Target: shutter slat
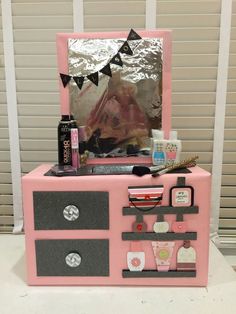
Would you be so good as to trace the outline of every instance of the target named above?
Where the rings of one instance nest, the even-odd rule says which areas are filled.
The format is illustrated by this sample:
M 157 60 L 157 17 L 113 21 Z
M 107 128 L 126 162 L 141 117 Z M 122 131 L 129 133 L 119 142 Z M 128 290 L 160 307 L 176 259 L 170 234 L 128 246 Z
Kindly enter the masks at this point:
M 0 139 L 0 151 L 9 151 L 9 140 L 5 139 Z
M 236 219 L 226 219 L 228 218 L 224 219 L 220 218 L 219 223 L 219 228 L 227 228 L 227 229 L 231 228 L 236 229 Z
M 56 141 L 57 134 L 57 130 L 56 132 L 55 128 L 42 128 L 38 127 L 40 128 L 22 128 L 19 130 L 20 138 L 23 139 L 33 139 L 37 140 L 44 139 L 55 139 Z
M 8 184 L 11 183 L 11 174 L 9 173 L 0 173 L 0 184 L 6 184 L 4 183 Z
M 39 104 L 59 104 L 59 92 L 54 92 L 48 93 L 50 92 L 38 93 L 34 92 L 30 91 L 32 92 L 18 92 L 17 94 L 18 104 L 31 104 L 35 103 Z
M 172 79 L 175 80 L 192 80 L 211 79 L 216 79 L 217 74 L 217 70 L 216 67 L 172 67 Z M 236 73 L 236 68 L 232 67 L 230 71 L 229 72 L 229 76 L 233 76 L 235 70 Z
M 0 189 L 2 194 L 12 194 L 12 186 L 11 184 L 7 184 L 3 183 L 5 184 L 0 184 Z
M 236 179 L 236 175 L 222 175 L 222 185 L 227 186 L 227 185 L 231 186 L 235 186 Z
M 58 72 L 57 68 L 53 67 L 55 68 L 50 67 L 52 68 L 17 68 L 16 71 L 16 79 L 19 80 L 45 80 L 43 79 L 50 80 L 54 80 L 58 78 Z
M 33 112 L 34 116 L 58 116 L 58 120 L 59 119 L 60 109 L 58 105 L 50 104 L 52 105 L 33 104 L 35 105 L 22 105 L 18 106 L 18 111 L 21 116 L 31 116 Z
M 220 217 L 223 218 L 236 218 L 236 208 L 221 208 L 220 211 Z
M 14 221 L 13 216 L 7 216 L 3 215 L 1 216 L 0 214 L 0 225 L 13 225 Z
M 13 16 L 13 28 L 19 30 L 24 29 L 47 29 L 62 28 L 67 29 L 72 28 L 73 24 L 73 22 L 71 18 L 71 16 L 64 15 L 60 16 L 46 16 L 40 15 L 42 16 Z
M 221 190 L 221 194 L 223 197 L 226 196 L 236 196 L 236 186 L 222 186 Z M 235 175 L 236 173 L 236 172 L 234 173 Z
M 221 165 L 223 166 L 223 174 L 236 174 L 236 164 L 234 163 L 230 164 L 225 164 Z
M 51 3 L 54 2 L 50 0 L 50 4 L 45 1 L 47 3 L 13 3 L 12 6 L 12 15 L 23 16 L 48 15 L 73 15 L 73 9 L 71 5 L 67 5 L 69 4 L 67 3 L 71 1 L 61 1 L 61 4 L 59 1 L 55 1 L 55 2 L 56 3 Z M 58 5 L 56 2 L 59 2 Z M 55 11 L 55 7 L 56 5 L 56 9 Z M 44 1 L 39 1 L 42 2 Z
M 12 205 L 12 195 L 2 195 L 6 198 L 1 199 L 0 197 L 0 216 L 3 215 L 12 215 L 13 206 Z M 5 205 L 2 205 L 3 204 Z
M 10 173 L 11 171 L 11 167 L 10 162 L 0 162 L 0 173 Z
M 40 140 L 36 139 L 38 140 L 21 140 L 21 151 L 28 151 L 26 150 L 36 151 L 40 150 L 41 151 L 57 151 L 57 141 L 53 140 Z
M 214 124 L 214 118 L 212 117 L 175 117 L 173 118 L 172 119 L 172 125 L 174 129 L 177 128 L 183 127 L 183 125 L 185 129 L 192 128 L 213 128 Z
M 221 197 L 221 201 L 220 206 L 223 207 L 234 207 L 235 209 L 235 213 L 236 211 L 236 194 L 235 197 Z

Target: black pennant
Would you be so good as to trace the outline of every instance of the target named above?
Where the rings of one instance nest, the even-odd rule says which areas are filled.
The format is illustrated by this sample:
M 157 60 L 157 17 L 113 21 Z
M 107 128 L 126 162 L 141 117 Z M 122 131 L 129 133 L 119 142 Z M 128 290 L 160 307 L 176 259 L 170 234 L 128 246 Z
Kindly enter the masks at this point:
M 139 36 L 141 35 L 139 35 L 132 29 L 131 29 L 127 38 L 127 40 L 138 40 L 143 39 Z
M 127 41 L 126 40 L 119 50 L 119 52 L 124 53 L 128 55 L 133 55 L 133 52 L 130 47 Z
M 108 64 L 101 69 L 100 72 L 111 77 L 112 77 L 112 74 L 109 62 Z
M 94 72 L 96 73 L 93 73 L 87 76 L 88 79 L 97 86 L 98 86 L 98 82 L 99 78 L 98 76 L 98 72 Z
M 83 89 L 82 88 L 84 81 L 84 77 L 83 76 L 77 77 L 79 76 L 73 76 L 73 78 L 77 85 L 79 89 Z
M 118 65 L 122 67 L 123 66 L 123 62 L 122 61 L 119 53 L 118 53 L 111 59 L 110 63 L 112 63 Z
M 61 80 L 63 84 L 64 88 L 65 88 L 71 79 L 71 76 L 64 74 L 60 73 Z

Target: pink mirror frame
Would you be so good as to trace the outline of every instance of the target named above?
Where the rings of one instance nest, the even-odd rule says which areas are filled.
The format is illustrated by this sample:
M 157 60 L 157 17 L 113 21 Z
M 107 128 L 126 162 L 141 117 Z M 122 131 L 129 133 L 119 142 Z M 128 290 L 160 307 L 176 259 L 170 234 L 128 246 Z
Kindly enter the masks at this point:
M 142 37 L 159 38 L 163 39 L 163 75 L 162 80 L 163 84 L 162 105 L 162 129 L 164 132 L 165 138 L 168 138 L 171 127 L 171 59 L 172 51 L 171 30 L 153 30 L 151 31 L 138 31 L 137 33 Z M 121 31 L 123 32 L 102 32 L 94 33 L 57 33 L 57 45 L 58 67 L 58 78 L 60 73 L 68 74 L 68 53 L 67 42 L 69 38 L 90 38 L 88 39 L 97 38 L 124 38 L 128 36 L 128 32 Z M 68 85 L 64 88 L 60 78 L 59 77 L 60 102 L 61 114 L 70 114 L 69 93 L 69 89 Z

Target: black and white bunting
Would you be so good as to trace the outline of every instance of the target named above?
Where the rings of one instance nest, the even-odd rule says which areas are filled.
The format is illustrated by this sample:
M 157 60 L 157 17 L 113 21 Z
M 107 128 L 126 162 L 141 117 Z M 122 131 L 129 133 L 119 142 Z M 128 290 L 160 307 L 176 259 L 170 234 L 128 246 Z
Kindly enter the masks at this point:
M 97 86 L 98 86 L 99 77 L 98 76 L 98 72 L 95 72 L 87 76 L 88 79 Z
M 133 55 L 133 52 L 129 45 L 127 41 L 126 41 L 119 50 L 120 53 L 124 53 L 128 55 Z
M 110 61 L 110 63 L 118 65 L 122 67 L 123 65 L 123 63 L 121 57 L 119 53 L 117 53 Z
M 130 40 L 138 40 L 143 39 L 132 29 L 131 29 L 129 34 L 127 38 L 128 42 Z
M 112 74 L 109 62 L 107 65 L 102 68 L 99 72 L 100 72 L 108 76 L 112 77 Z
M 110 64 L 114 64 L 123 67 L 123 62 L 120 54 L 126 54 L 132 56 L 133 52 L 131 48 L 128 43 L 129 40 L 138 40 L 143 39 L 132 29 L 131 29 L 128 35 L 127 39 L 123 44 L 119 50 L 116 55 L 114 55 L 110 61 L 103 68 L 96 72 L 90 74 L 86 76 L 71 76 L 66 74 L 60 73 L 60 77 L 64 88 L 66 87 L 72 78 L 75 82 L 79 89 L 81 90 L 83 86 L 85 78 L 89 80 L 98 87 L 99 79 L 99 72 L 110 77 L 112 77 L 112 73 L 111 69 Z
M 84 81 L 85 78 L 83 76 L 77 77 L 79 76 L 73 76 L 73 78 L 77 85 L 79 89 L 83 89 L 82 88 Z
M 68 75 L 60 73 L 61 80 L 64 87 L 65 88 L 70 81 L 72 77 Z

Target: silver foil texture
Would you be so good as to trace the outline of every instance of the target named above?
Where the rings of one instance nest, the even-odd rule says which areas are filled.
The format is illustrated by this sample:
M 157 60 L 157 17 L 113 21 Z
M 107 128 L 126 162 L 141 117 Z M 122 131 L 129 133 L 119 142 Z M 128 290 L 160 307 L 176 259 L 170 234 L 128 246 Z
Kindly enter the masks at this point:
M 125 38 L 119 39 L 68 39 L 68 57 L 69 75 L 74 76 L 86 76 L 95 72 L 99 73 L 98 87 L 85 77 L 83 88 L 79 89 L 75 82 L 71 80 L 69 87 L 71 112 L 75 117 L 79 126 L 85 126 L 88 140 L 88 148 L 92 156 L 100 157 L 109 156 L 148 155 L 150 148 L 150 129 L 161 129 L 162 103 L 162 40 L 157 38 L 145 38 L 128 42 L 134 55 L 120 54 L 123 63 L 122 67 L 118 65 L 110 63 L 112 77 L 99 72 L 103 67 L 107 65 L 118 52 L 120 48 L 126 40 Z

